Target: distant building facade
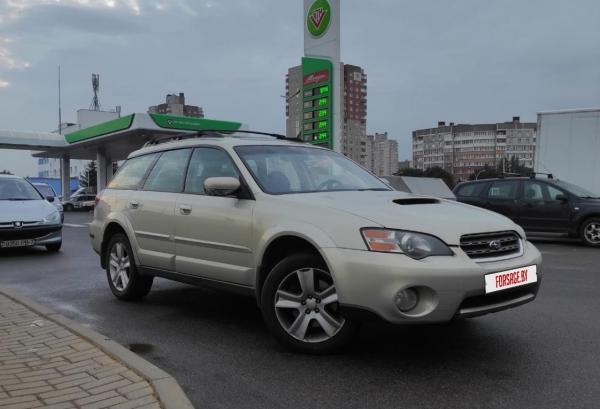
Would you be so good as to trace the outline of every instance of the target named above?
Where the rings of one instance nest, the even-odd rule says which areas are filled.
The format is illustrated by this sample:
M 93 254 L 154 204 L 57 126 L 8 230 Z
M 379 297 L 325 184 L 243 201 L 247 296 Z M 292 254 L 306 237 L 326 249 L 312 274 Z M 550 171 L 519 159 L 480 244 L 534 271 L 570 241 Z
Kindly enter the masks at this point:
M 166 97 L 166 102 L 155 106 L 151 106 L 147 109 L 149 113 L 155 113 L 176 115 L 181 116 L 195 117 L 204 118 L 204 112 L 202 107 L 185 104 L 185 97 L 184 93 L 177 94 L 168 94 Z
M 459 124 L 438 122 L 438 127 L 416 130 L 412 134 L 412 159 L 413 167 L 424 170 L 437 166 L 453 174 L 460 180 L 467 180 L 469 176 L 486 165 L 497 166 L 501 160 L 516 157 L 521 165 L 533 168 L 534 164 L 537 124 L 521 122 L 519 117 L 513 117 L 513 121 L 493 124 Z
M 369 137 L 372 141 L 372 153 L 373 161 L 371 170 L 378 176 L 390 176 L 395 174 L 398 170 L 398 143 L 396 140 L 388 138 L 388 132 L 383 133 L 377 133 Z

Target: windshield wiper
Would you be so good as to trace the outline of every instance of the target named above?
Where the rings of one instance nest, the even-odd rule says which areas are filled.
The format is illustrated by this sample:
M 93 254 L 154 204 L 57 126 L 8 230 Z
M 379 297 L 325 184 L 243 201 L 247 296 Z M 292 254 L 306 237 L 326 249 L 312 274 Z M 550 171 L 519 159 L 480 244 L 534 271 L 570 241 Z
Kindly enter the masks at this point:
M 26 201 L 35 200 L 37 199 L 27 198 L 6 198 L 8 199 L 4 199 L 2 200 L 15 201 Z

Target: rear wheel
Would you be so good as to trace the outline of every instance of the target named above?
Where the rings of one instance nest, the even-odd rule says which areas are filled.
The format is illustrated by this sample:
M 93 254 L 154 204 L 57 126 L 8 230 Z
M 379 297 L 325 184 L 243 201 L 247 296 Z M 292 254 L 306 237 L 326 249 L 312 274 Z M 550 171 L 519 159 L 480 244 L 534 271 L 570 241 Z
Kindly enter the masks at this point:
M 594 247 L 600 247 L 600 218 L 593 218 L 585 221 L 584 222 L 581 227 L 580 234 L 581 238 L 586 245 Z
M 64 211 L 71 212 L 74 210 L 74 206 L 72 204 L 68 203 L 64 205 Z
M 113 235 L 108 245 L 106 256 L 106 269 L 108 282 L 112 292 L 118 299 L 130 301 L 140 300 L 148 294 L 151 288 L 153 281 L 153 276 L 143 276 L 138 273 L 133 254 L 129 241 L 123 233 Z
M 262 313 L 267 326 L 277 339 L 287 347 L 298 352 L 317 353 L 328 353 L 340 348 L 348 342 L 356 327 L 355 323 L 344 317 L 338 302 L 338 295 L 331 275 L 322 259 L 316 255 L 300 254 L 287 257 L 275 266 L 265 281 L 261 298 Z

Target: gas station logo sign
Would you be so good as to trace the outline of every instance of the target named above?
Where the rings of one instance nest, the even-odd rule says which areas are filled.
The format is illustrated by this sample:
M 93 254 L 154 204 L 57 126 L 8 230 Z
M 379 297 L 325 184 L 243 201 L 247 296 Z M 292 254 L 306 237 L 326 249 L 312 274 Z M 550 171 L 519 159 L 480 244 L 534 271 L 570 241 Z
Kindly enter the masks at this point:
M 321 37 L 328 29 L 331 17 L 331 8 L 327 0 L 316 0 L 312 5 L 309 10 L 306 22 L 308 30 L 312 36 L 317 37 Z
M 303 83 L 304 86 L 308 86 L 320 83 L 329 80 L 329 71 L 327 70 L 324 70 L 304 76 Z

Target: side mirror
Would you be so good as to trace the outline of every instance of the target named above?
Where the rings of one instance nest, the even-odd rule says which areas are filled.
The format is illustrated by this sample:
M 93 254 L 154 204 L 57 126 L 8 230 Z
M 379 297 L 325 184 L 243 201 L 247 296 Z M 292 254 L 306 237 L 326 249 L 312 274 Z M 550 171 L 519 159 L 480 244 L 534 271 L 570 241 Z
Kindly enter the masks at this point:
M 53 203 L 55 200 L 56 199 L 52 196 L 47 196 L 46 199 L 48 202 Z
M 204 182 L 204 189 L 207 195 L 212 196 L 229 196 L 234 194 L 240 189 L 241 185 L 239 179 L 231 177 L 209 177 Z
M 563 202 L 567 202 L 568 201 L 568 197 L 564 194 L 559 194 L 555 196 L 555 200 L 556 200 Z

